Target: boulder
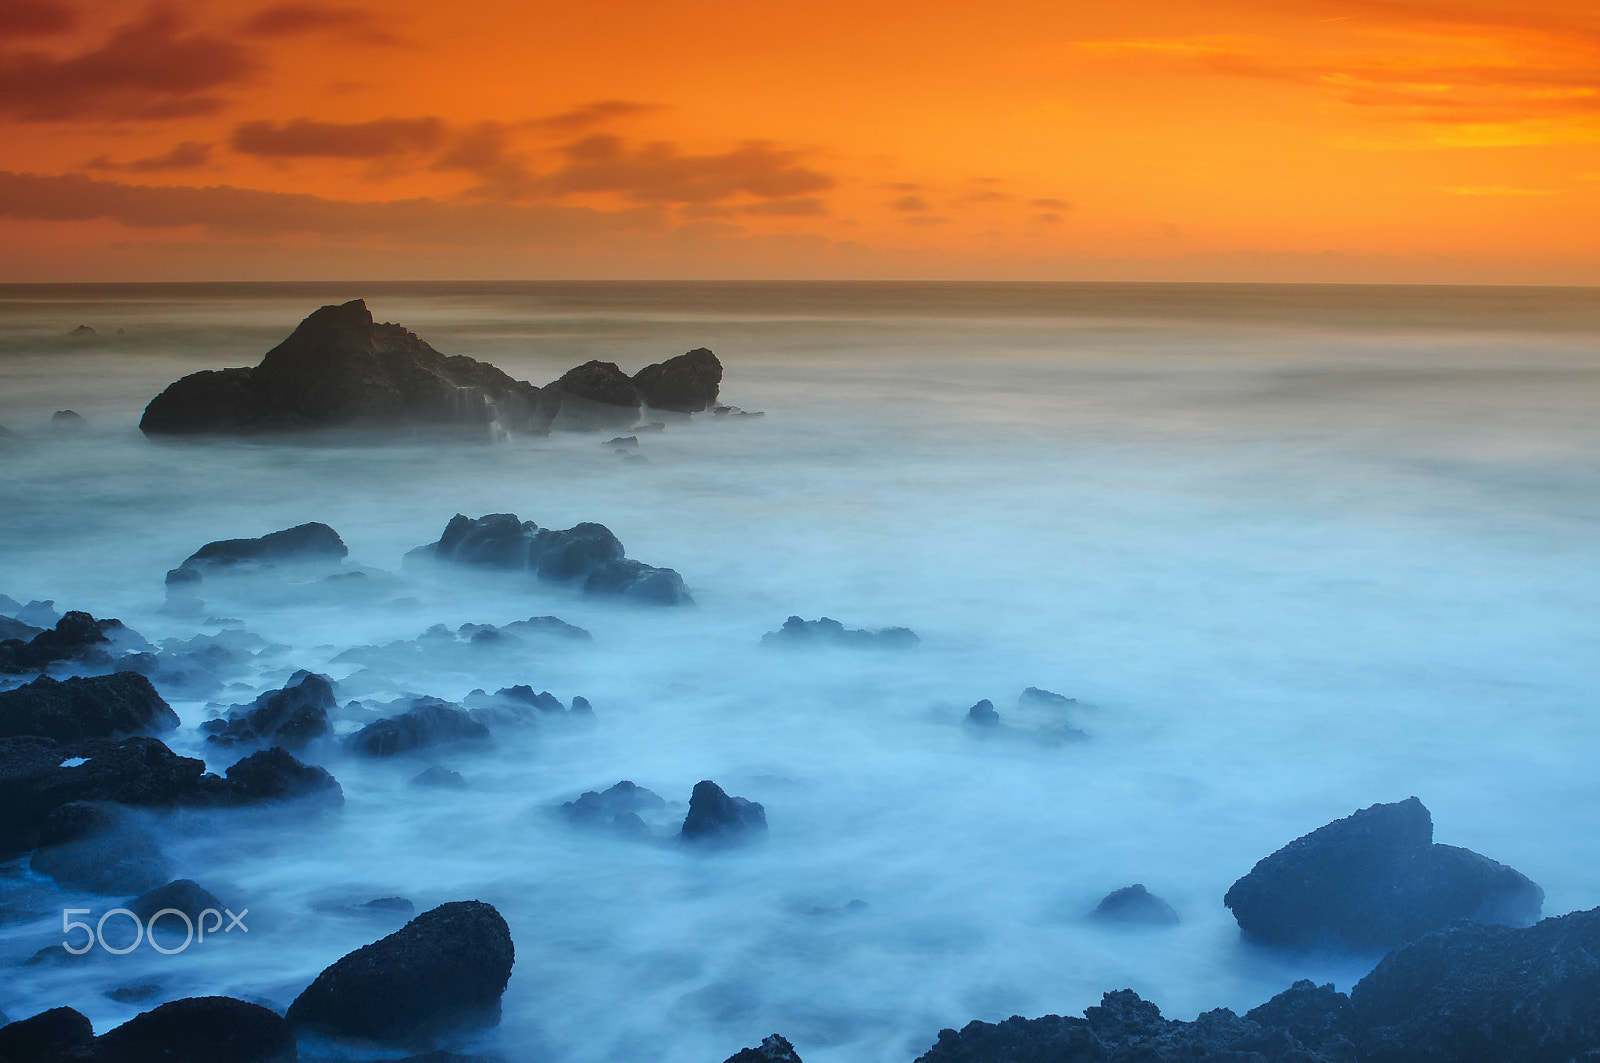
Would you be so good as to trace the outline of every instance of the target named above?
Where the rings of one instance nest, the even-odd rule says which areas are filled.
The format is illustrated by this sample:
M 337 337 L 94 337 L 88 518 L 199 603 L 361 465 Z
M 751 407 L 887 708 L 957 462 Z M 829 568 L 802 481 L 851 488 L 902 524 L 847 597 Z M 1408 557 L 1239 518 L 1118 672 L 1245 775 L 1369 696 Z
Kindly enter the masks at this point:
M 213 996 L 176 1000 L 139 1015 L 96 1039 L 95 1046 L 101 1063 L 294 1063 L 298 1056 L 292 1028 L 286 1020 L 262 1005 L 227 997 Z
M 568 371 L 540 391 L 541 414 L 556 430 L 591 431 L 627 428 L 638 421 L 642 401 L 633 381 L 614 363 L 592 360 Z
M 234 705 L 228 719 L 207 721 L 201 728 L 209 732 L 208 741 L 222 745 L 260 741 L 297 749 L 332 732 L 328 712 L 338 706 L 332 683 L 327 677 L 302 670 L 296 672 L 282 688 L 263 693 L 250 705 Z
M 62 618 L 62 614 L 56 609 L 54 600 L 30 600 L 27 604 L 14 612 L 15 618 L 23 622 L 42 629 L 52 628 Z
M 78 431 L 87 427 L 87 420 L 75 411 L 69 409 L 55 411 L 51 418 L 51 429 L 59 431 Z
M 222 902 L 202 886 L 190 879 L 178 879 L 150 890 L 122 905 L 148 924 L 153 915 L 164 910 L 171 909 L 184 913 L 192 921 L 198 921 L 200 914 L 208 909 L 220 912 L 223 907 Z M 170 928 L 166 921 L 157 924 L 163 929 Z M 171 929 L 175 929 L 180 922 L 173 919 Z
M 311 566 L 330 567 L 340 565 L 348 555 L 348 549 L 334 528 L 319 522 L 311 522 L 253 538 L 222 540 L 207 543 L 188 557 L 179 567 L 168 571 L 165 581 L 167 597 L 172 602 L 187 600 L 190 608 L 198 607 L 194 601 L 206 574 L 236 574 L 253 573 L 285 566 Z
M 665 810 L 668 804 L 659 795 L 628 780 L 623 780 L 603 791 L 587 791 L 574 800 L 566 802 L 560 807 L 562 812 L 572 824 L 584 826 L 606 826 L 631 834 L 637 833 L 640 826 L 650 833 L 639 813 L 653 813 Z
M 256 367 L 197 372 L 172 384 L 148 404 L 139 427 L 147 434 L 241 434 L 336 428 L 447 428 L 485 434 L 494 423 L 512 431 L 542 431 L 546 423 L 538 411 L 539 388 L 512 378 L 491 365 L 462 356 L 446 357 L 399 325 L 375 323 L 363 300 L 323 307 L 308 316 L 287 339 L 267 353 Z
M 264 802 L 311 798 L 320 803 L 338 805 L 343 803 L 342 789 L 333 776 L 322 767 L 303 763 L 282 747 L 273 747 L 255 753 L 235 763 L 226 771 L 226 787 L 220 790 L 220 800 L 227 804 L 255 804 Z
M 1544 891 L 1517 871 L 1465 849 L 1434 843 L 1431 815 L 1416 797 L 1401 802 L 1374 805 L 1305 835 L 1265 858 L 1230 888 L 1224 899 L 1247 937 L 1267 944 L 1299 948 L 1332 947 L 1379 952 L 1461 919 L 1526 926 L 1539 916 Z
M 1000 717 L 992 702 L 988 699 L 982 699 L 969 708 L 966 719 L 972 725 L 983 727 L 997 727 L 1000 722 Z
M 39 845 L 30 858 L 31 869 L 54 880 L 60 887 L 104 894 L 123 894 L 148 890 L 166 880 L 171 874 L 170 865 L 154 837 L 119 808 L 88 802 L 71 802 L 54 809 L 44 817 L 39 829 Z
M 764 837 L 767 831 L 764 807 L 759 803 L 729 795 L 713 781 L 703 780 L 694 786 L 688 812 L 681 829 L 681 836 L 684 840 L 697 843 L 721 845 L 739 844 Z
M 177 715 L 144 676 L 133 672 L 119 672 L 111 675 L 75 678 L 59 681 L 45 675 L 22 687 L 0 693 L 0 737 L 36 735 L 64 742 L 168 731 L 180 725 Z
M 144 640 L 116 619 L 98 620 L 85 611 L 70 611 L 56 621 L 53 629 L 42 631 L 26 643 L 16 640 L 0 641 L 0 672 L 16 674 L 41 670 L 59 661 L 80 661 L 92 664 L 109 664 L 116 652 L 150 648 Z
M 388 756 L 456 741 L 480 741 L 489 739 L 489 729 L 460 707 L 435 698 L 414 698 L 410 711 L 369 724 L 346 740 L 346 747 L 353 752 L 371 756 Z
M 0 1059 L 16 1063 L 96 1063 L 93 1028 L 89 1018 L 69 1007 L 57 1007 L 0 1028 Z
M 434 765 L 420 773 L 411 780 L 412 786 L 458 789 L 466 788 L 467 782 L 459 772 L 447 769 L 439 765 Z
M 802 1063 L 792 1044 L 780 1035 L 774 1034 L 763 1039 L 759 1047 L 745 1049 L 728 1058 L 724 1063 Z
M 618 597 L 645 604 L 676 605 L 691 603 L 692 599 L 680 574 L 674 570 L 647 565 L 637 560 L 622 558 L 607 561 L 590 572 L 583 584 L 583 592 L 588 595 Z
M 357 1038 L 389 1044 L 422 1045 L 453 1031 L 498 1024 L 501 998 L 514 964 L 514 948 L 508 926 L 493 906 L 479 901 L 458 901 L 424 912 L 395 933 L 352 952 L 323 971 L 291 1005 L 286 1016 L 295 1028 L 334 1037 Z
M 916 648 L 920 643 L 919 637 L 908 628 L 896 627 L 875 630 L 846 629 L 839 621 L 826 617 L 810 622 L 798 616 L 790 616 L 779 630 L 763 634 L 761 645 L 788 648 L 831 646 L 853 648 L 901 650 Z
M 699 348 L 687 353 L 641 369 L 633 378 L 634 387 L 646 406 L 656 410 L 690 413 L 701 412 L 716 405 L 723 373 L 722 364 L 709 349 Z
M 1150 925 L 1171 925 L 1180 922 L 1177 913 L 1166 901 L 1148 892 L 1144 884 L 1136 884 L 1111 891 L 1090 914 L 1090 918 L 1098 921 Z

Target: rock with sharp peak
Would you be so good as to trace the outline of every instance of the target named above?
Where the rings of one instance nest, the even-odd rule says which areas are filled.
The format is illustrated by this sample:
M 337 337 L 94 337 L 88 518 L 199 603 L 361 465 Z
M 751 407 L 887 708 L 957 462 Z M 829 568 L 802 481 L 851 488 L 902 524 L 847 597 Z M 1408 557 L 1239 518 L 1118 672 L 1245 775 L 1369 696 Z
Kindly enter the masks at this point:
M 711 350 L 699 347 L 679 356 L 645 367 L 633 376 L 633 384 L 645 405 L 654 410 L 688 413 L 701 412 L 716 406 L 724 368 Z

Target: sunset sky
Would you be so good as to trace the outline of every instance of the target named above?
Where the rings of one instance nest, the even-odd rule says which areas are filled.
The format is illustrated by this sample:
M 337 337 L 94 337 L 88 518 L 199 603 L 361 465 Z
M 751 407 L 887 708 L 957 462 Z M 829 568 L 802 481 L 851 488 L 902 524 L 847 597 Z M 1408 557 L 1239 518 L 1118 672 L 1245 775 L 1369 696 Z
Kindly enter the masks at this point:
M 1106 2 L 820 0 L 803 6 L 721 2 L 550 4 L 490 0 L 315 3 L 0 0 L 0 281 L 277 278 L 879 277 L 1600 283 L 1600 5 L 1591 0 L 1133 0 Z

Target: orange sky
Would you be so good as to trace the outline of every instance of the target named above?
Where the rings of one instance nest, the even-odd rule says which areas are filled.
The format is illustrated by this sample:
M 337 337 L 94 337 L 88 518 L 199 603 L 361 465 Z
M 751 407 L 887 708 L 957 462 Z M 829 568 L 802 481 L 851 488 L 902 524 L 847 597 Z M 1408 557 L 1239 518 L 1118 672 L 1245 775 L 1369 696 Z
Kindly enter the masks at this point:
M 544 4 L 508 0 L 148 3 L 141 0 L 0 0 L 0 280 L 382 277 L 915 277 L 1600 283 L 1600 5 L 1591 0 L 1130 0 L 1103 2 L 823 0 L 800 6 L 723 2 Z

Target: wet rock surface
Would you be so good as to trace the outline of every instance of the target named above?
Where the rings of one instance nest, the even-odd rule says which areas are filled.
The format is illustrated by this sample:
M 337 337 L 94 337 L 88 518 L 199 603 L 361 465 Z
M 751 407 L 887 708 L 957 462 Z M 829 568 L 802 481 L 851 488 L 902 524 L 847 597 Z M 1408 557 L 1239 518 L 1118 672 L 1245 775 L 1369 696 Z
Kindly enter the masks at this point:
M 704 780 L 696 784 L 692 792 L 688 812 L 681 829 L 681 837 L 688 842 L 717 846 L 744 844 L 766 837 L 767 825 L 764 808 L 760 803 L 729 795 L 712 780 Z
M 39 736 L 63 742 L 169 731 L 179 726 L 179 718 L 146 677 L 130 671 L 110 675 L 57 680 L 45 675 L 20 688 L 0 693 L 0 737 Z
M 147 642 L 116 619 L 98 620 L 85 611 L 70 611 L 61 617 L 50 630 L 43 630 L 26 642 L 16 639 L 0 642 L 0 672 L 15 674 L 40 671 L 58 662 L 76 661 L 94 665 L 107 665 L 120 653 L 152 649 Z
M 697 413 L 714 407 L 717 403 L 723 372 L 722 364 L 708 348 L 698 348 L 682 355 L 645 367 L 635 374 L 632 381 L 643 403 L 651 409 L 684 413 Z
M 338 707 L 333 685 L 327 677 L 301 670 L 295 673 L 282 688 L 263 693 L 250 705 L 234 705 L 228 719 L 208 721 L 200 727 L 208 733 L 208 741 L 223 745 L 252 742 L 271 742 L 286 748 L 299 748 L 332 733 L 329 712 Z
M 354 753 L 377 757 L 385 757 L 454 742 L 487 740 L 490 735 L 489 729 L 461 707 L 438 699 L 425 697 L 411 700 L 411 710 L 369 724 L 346 740 L 346 748 Z
M 262 1005 L 227 997 L 210 996 L 175 1000 L 140 1015 L 96 1038 L 94 1046 L 100 1063 L 294 1063 L 298 1055 L 293 1030 L 285 1019 Z
M 1178 914 L 1165 900 L 1150 893 L 1143 884 L 1138 883 L 1112 891 L 1090 912 L 1090 918 L 1104 922 L 1143 925 L 1172 925 L 1179 922 Z
M 724 1063 L 802 1063 L 801 1059 L 791 1043 L 785 1038 L 776 1034 L 764 1038 L 758 1047 L 746 1048 L 727 1059 Z

